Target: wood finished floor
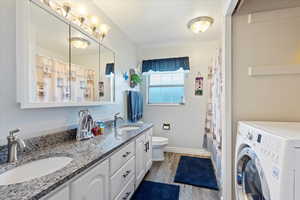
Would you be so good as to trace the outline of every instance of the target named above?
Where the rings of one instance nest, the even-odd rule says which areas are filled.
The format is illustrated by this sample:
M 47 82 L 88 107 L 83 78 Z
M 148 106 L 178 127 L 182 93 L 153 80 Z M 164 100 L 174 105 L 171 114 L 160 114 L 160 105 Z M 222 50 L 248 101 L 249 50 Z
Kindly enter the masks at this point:
M 187 154 L 166 153 L 165 156 L 165 160 L 162 162 L 153 162 L 152 168 L 151 169 L 147 175 L 146 174 L 145 180 L 164 183 L 178 185 L 180 186 L 180 195 L 179 200 L 219 200 L 218 191 L 210 190 L 203 188 L 196 187 L 189 185 L 174 183 L 174 179 L 179 161 L 181 156 Z M 188 155 L 189 156 L 199 157 L 200 156 Z

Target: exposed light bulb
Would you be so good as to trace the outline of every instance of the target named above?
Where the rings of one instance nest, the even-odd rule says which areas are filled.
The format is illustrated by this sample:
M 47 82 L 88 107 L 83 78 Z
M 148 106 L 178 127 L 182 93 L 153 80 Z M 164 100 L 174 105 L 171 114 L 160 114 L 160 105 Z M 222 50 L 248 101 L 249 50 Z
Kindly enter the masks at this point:
M 81 5 L 78 7 L 78 14 L 82 17 L 87 15 L 87 11 L 85 7 Z
M 86 8 L 84 6 L 80 5 L 77 10 L 78 10 L 78 18 L 79 24 L 81 27 L 84 23 L 86 19 L 85 16 L 86 18 L 87 13 Z
M 97 26 L 99 23 L 98 17 L 94 16 L 91 16 L 90 19 L 90 21 L 93 26 Z
M 108 33 L 110 29 L 110 27 L 106 24 L 101 24 L 99 27 L 99 33 L 101 38 L 103 39 Z
M 62 6 L 63 12 L 63 16 L 67 18 L 72 8 L 71 6 L 71 2 L 69 1 L 65 1 Z

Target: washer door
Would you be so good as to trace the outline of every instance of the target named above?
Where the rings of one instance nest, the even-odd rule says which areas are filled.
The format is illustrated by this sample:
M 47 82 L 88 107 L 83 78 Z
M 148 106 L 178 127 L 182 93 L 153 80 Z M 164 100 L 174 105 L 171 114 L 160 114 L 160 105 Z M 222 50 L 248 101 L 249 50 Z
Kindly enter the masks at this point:
M 239 154 L 237 162 L 236 171 L 236 192 L 238 200 L 270 200 L 270 194 L 269 190 L 264 174 L 263 170 L 257 157 L 254 151 L 248 147 L 245 147 Z

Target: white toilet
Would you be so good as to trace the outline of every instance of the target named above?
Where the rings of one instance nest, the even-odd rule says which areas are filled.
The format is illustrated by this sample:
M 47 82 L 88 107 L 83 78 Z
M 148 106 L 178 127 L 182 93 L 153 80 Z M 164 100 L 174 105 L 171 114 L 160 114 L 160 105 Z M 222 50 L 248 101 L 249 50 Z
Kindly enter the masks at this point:
M 152 137 L 152 146 L 153 150 L 152 148 L 153 161 L 163 161 L 164 159 L 164 150 L 165 148 L 168 144 L 168 138 L 160 137 Z

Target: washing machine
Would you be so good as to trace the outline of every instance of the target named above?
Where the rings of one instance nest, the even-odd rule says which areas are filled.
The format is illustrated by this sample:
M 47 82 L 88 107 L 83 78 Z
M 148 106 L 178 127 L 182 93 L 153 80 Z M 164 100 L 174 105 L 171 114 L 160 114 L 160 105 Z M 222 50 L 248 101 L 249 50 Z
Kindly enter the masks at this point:
M 237 141 L 235 157 L 235 191 L 237 200 L 300 200 L 300 123 L 284 122 L 239 122 L 238 127 Z

